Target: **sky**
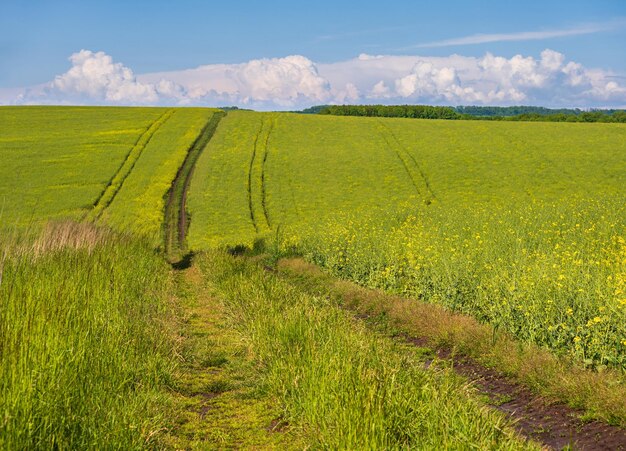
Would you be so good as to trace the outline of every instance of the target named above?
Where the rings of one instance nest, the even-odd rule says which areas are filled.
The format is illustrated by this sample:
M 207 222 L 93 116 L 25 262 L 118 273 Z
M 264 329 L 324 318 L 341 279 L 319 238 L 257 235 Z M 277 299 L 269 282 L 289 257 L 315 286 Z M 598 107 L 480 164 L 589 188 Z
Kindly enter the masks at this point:
M 626 0 L 436 1 L 330 1 L 300 2 L 271 0 L 218 2 L 180 0 L 84 1 L 3 0 L 0 4 L 0 104 L 79 104 L 240 106 L 261 109 L 297 109 L 317 104 L 354 103 L 413 103 L 443 105 L 538 105 L 552 107 L 626 107 Z

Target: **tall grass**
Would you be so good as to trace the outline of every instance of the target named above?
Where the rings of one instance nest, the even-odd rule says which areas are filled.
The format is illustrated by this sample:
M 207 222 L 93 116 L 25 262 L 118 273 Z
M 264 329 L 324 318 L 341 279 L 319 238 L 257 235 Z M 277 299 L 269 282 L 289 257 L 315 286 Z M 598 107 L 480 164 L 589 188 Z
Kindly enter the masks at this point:
M 389 339 L 369 332 L 328 299 L 309 296 L 255 265 L 218 254 L 200 255 L 198 263 L 224 297 L 232 322 L 255 357 L 269 393 L 277 397 L 284 406 L 283 421 L 303 434 L 314 448 L 333 449 L 521 449 L 532 445 L 522 443 L 507 430 L 501 417 L 479 406 L 467 396 L 466 390 L 449 372 L 435 373 L 424 369 L 413 351 L 400 348 Z
M 158 389 L 169 382 L 173 368 L 170 343 L 164 326 L 168 314 L 167 297 L 170 276 L 162 258 L 142 243 L 87 224 L 59 223 L 48 226 L 37 240 L 2 238 L 0 297 L 0 449 L 52 449 L 111 448 L 134 449 L 150 446 L 155 441 L 162 426 L 164 413 L 156 410 L 162 400 Z

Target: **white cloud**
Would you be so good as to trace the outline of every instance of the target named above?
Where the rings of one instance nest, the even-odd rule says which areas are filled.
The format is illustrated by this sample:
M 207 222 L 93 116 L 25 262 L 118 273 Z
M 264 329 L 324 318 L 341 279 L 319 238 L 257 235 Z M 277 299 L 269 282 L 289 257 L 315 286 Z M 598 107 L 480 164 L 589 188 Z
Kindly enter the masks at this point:
M 322 103 L 400 103 L 509 105 L 522 103 L 549 106 L 606 107 L 624 105 L 626 101 L 626 89 L 622 81 L 612 73 L 599 69 L 589 69 L 574 61 L 568 61 L 562 53 L 546 49 L 538 57 L 518 55 L 508 58 L 487 53 L 480 58 L 457 55 L 438 57 L 374 55 L 362 54 L 353 59 L 332 63 L 316 63 L 303 56 L 295 55 L 282 58 L 260 59 L 238 64 L 215 64 L 182 71 L 134 75 L 133 71 L 103 52 L 81 51 L 70 56 L 71 68 L 47 84 L 25 89 L 16 98 L 15 91 L 0 93 L 0 103 L 56 103 L 97 104 L 238 105 L 261 109 L 294 109 Z
M 391 92 L 389 88 L 382 79 L 374 85 L 371 90 L 369 94 L 368 98 L 379 99 L 383 99 L 389 97 Z
M 625 18 L 617 18 L 609 22 L 583 25 L 570 28 L 550 30 L 532 31 L 509 33 L 485 34 L 477 34 L 456 38 L 415 45 L 404 49 L 413 48 L 428 48 L 467 45 L 482 44 L 495 42 L 514 41 L 543 40 L 553 38 L 571 36 L 590 34 L 607 31 L 617 28 L 623 27 L 626 23 Z
M 302 56 L 289 56 L 285 58 L 254 60 L 239 66 L 238 70 L 234 71 L 235 78 L 238 82 L 238 88 L 237 92 L 243 99 L 245 103 L 268 102 L 273 102 L 281 106 L 291 106 L 297 104 L 301 99 L 316 102 L 324 102 L 329 100 L 329 84 L 325 79 L 319 76 L 317 69 L 312 61 Z
M 102 52 L 93 52 L 86 49 L 71 55 L 69 59 L 72 64 L 71 68 L 65 73 L 56 77 L 52 82 L 39 86 L 24 93 L 22 98 L 25 103 L 68 103 L 91 104 L 126 104 L 124 105 L 171 103 L 184 103 L 186 95 L 183 87 L 168 80 L 160 80 L 154 84 L 138 82 L 132 70 L 120 63 L 114 63 L 112 57 Z
M 330 86 L 327 80 L 319 74 L 316 64 L 304 56 L 294 55 L 281 58 L 251 60 L 246 63 L 227 65 L 222 64 L 201 66 L 197 68 L 177 72 L 149 74 L 138 77 L 143 82 L 153 83 L 162 78 L 166 78 L 186 87 L 188 100 L 191 102 L 224 105 L 240 105 L 264 108 L 290 108 L 304 104 L 328 102 L 332 100 Z
M 566 61 L 565 55 L 546 48 L 539 57 L 517 55 L 507 58 L 488 53 L 479 58 L 456 55 L 441 57 L 363 55 L 351 60 L 332 64 L 318 65 L 320 74 L 325 75 L 332 86 L 345 84 L 349 79 L 365 96 L 360 99 L 368 102 L 399 103 L 472 104 L 486 104 L 503 105 L 519 103 L 552 106 L 577 106 L 582 107 L 623 105 L 626 98 L 623 86 L 607 71 L 587 69 L 578 63 Z

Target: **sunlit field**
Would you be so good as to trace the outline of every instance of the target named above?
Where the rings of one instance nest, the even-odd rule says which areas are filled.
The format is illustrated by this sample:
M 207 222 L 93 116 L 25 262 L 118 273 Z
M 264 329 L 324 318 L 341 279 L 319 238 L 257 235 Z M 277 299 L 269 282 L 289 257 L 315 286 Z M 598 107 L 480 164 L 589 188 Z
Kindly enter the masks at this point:
M 264 113 L 193 108 L 2 107 L 0 115 L 0 449 L 230 449 L 458 449 L 536 449 L 548 434 L 562 446 L 572 445 L 560 423 L 553 432 L 543 408 L 561 414 L 577 438 L 620 441 L 626 421 L 626 124 L 439 120 Z M 521 421 L 516 409 L 527 400 L 542 415 Z M 482 388 L 483 377 L 512 388 L 504 393 Z M 604 429 L 585 438 L 587 427 Z M 464 364 L 475 373 L 459 372 Z

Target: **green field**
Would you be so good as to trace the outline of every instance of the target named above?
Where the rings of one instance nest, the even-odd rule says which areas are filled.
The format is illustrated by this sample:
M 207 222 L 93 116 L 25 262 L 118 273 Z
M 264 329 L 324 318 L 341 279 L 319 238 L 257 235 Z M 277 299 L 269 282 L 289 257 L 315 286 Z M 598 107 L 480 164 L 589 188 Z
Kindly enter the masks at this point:
M 381 449 L 424 448 L 532 449 L 548 427 L 537 422 L 537 433 L 522 430 L 492 408 L 507 401 L 489 398 L 455 372 L 456 353 L 547 398 L 581 409 L 582 420 L 597 419 L 625 428 L 626 424 L 626 124 L 456 121 L 327 116 L 188 108 L 1 107 L 0 120 L 0 448 L 280 448 Z
M 613 199 L 620 202 L 626 194 L 626 126 L 615 124 L 490 123 L 459 121 L 330 117 L 305 115 L 232 112 L 227 118 L 199 162 L 190 197 L 191 208 L 195 218 L 189 238 L 191 247 L 204 248 L 222 244 L 250 243 L 269 228 L 297 228 L 318 225 L 335 215 L 375 208 L 388 210 L 423 209 L 433 202 L 450 209 L 471 205 L 525 205 L 543 201 L 556 202 L 573 199 Z
M 36 223 L 50 218 L 65 217 L 79 218 L 91 208 L 121 165 L 132 148 L 155 121 L 163 114 L 164 110 L 151 108 L 133 110 L 122 108 L 99 108 L 1 107 L 0 112 L 0 161 L 0 199 L 3 225 Z
M 205 109 L 50 107 L 1 107 L 0 112 L 0 154 L 3 163 L 0 167 L 0 212 L 3 227 L 36 226 L 49 219 L 64 218 L 100 220 L 119 229 L 148 237 L 155 243 L 160 243 L 165 197 L 188 150 L 215 110 Z

